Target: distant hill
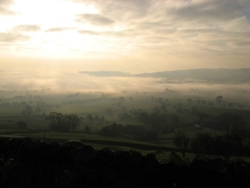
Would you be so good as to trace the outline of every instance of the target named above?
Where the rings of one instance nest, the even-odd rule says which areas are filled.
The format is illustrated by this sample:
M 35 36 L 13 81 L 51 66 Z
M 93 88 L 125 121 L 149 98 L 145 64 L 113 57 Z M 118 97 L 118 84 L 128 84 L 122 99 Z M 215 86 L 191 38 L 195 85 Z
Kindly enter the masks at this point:
M 231 82 L 250 82 L 250 69 L 249 69 L 243 68 L 245 69 L 193 69 L 187 70 L 167 71 L 162 72 L 146 73 L 138 74 L 135 76 L 144 77 L 164 78 L 173 79 L 188 79 L 201 80 L 209 82 L 216 82 L 220 83 Z
M 240 69 L 198 69 L 182 70 L 170 71 L 158 72 L 148 73 L 134 74 L 126 73 L 118 71 L 82 71 L 78 73 L 102 77 L 121 77 L 119 76 L 128 77 L 142 77 L 163 78 L 173 80 L 179 79 L 183 80 L 187 79 L 205 81 L 205 82 L 226 83 L 243 83 L 250 82 L 250 69 L 244 68 Z

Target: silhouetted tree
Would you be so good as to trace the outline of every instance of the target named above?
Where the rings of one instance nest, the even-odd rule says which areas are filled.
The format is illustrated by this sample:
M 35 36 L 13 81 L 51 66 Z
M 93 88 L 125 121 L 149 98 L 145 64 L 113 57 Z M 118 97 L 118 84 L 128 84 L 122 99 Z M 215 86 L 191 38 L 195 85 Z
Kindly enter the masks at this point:
M 123 125 L 114 123 L 108 126 L 103 127 L 99 132 L 99 134 L 100 134 L 104 136 L 121 136 L 123 132 L 123 127 L 124 129 Z
M 71 127 L 70 123 L 68 122 L 68 118 L 61 113 L 53 112 L 51 112 L 45 119 L 50 121 L 50 130 L 57 131 L 69 131 Z
M 221 129 L 225 129 L 226 130 L 230 128 L 231 129 L 232 127 L 232 130 L 230 131 L 241 133 L 239 132 L 242 128 L 243 131 L 241 132 L 244 133 L 244 128 L 242 127 L 244 127 L 246 123 L 245 119 L 241 116 L 237 114 L 229 113 L 223 113 L 218 116 L 218 119 Z
M 33 113 L 33 110 L 31 106 L 29 105 L 25 105 L 22 112 L 23 115 L 27 115 L 29 119 L 30 115 L 34 114 Z
M 101 116 L 100 120 L 101 118 L 101 125 L 103 128 L 103 124 L 105 120 L 105 117 L 103 116 Z
M 125 122 L 130 121 L 134 118 L 132 116 L 127 113 L 121 113 L 123 114 L 119 114 L 119 119 L 122 121 L 127 121 Z
M 17 128 L 22 129 L 26 129 L 27 127 L 27 123 L 22 121 L 18 121 L 17 124 Z
M 90 114 L 87 115 L 87 120 L 90 121 L 94 121 L 94 119 L 92 115 Z
M 144 112 L 143 112 L 139 114 L 138 115 L 137 117 L 138 121 L 139 121 L 143 123 L 143 124 L 147 124 L 149 120 L 149 116 L 148 113 Z
M 211 148 L 212 146 L 213 148 L 213 139 L 211 135 L 212 134 L 206 133 L 198 133 L 195 138 L 192 139 L 191 144 L 191 150 L 192 150 L 197 153 L 203 153 L 210 154 Z
M 216 98 L 216 102 L 219 103 L 221 103 L 223 99 L 223 97 L 221 96 L 217 96 Z
M 186 134 L 182 131 L 178 130 L 180 131 L 175 132 L 175 134 L 173 140 L 174 144 L 181 150 L 183 157 L 184 158 L 186 158 L 185 154 L 187 149 L 188 149 L 189 143 L 190 142 L 189 138 L 187 138 Z
M 108 108 L 106 111 L 107 114 L 111 116 L 112 116 L 114 112 L 113 111 L 112 109 Z
M 65 115 L 66 119 L 67 122 L 72 129 L 73 131 L 74 132 L 76 128 L 80 125 L 80 119 L 77 115 L 73 114 L 68 114 L 70 115 Z
M 103 116 L 101 116 L 101 120 L 104 121 L 105 121 L 105 117 Z
M 40 106 L 37 106 L 35 111 L 36 113 L 40 113 L 41 111 L 41 110 Z
M 100 121 L 100 117 L 97 115 L 95 115 L 94 118 L 95 121 Z
M 84 130 L 84 132 L 89 133 L 90 131 L 90 126 L 89 125 L 85 125 Z
M 120 97 L 119 100 L 119 101 L 124 102 L 125 100 L 125 98 L 124 97 Z
M 197 107 L 195 106 L 193 106 L 191 110 L 192 113 L 194 114 L 198 114 L 199 111 Z

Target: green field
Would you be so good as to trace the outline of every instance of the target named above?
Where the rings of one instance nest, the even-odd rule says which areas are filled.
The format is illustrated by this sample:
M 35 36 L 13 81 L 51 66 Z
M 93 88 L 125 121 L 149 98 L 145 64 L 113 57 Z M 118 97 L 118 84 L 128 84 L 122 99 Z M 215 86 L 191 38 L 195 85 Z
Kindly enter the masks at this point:
M 224 135 L 227 130 L 216 130 L 208 126 L 201 129 L 195 129 L 194 125 L 206 122 L 223 113 L 231 113 L 239 115 L 246 121 L 245 126 L 250 128 L 250 121 L 249 104 L 244 101 L 229 101 L 217 104 L 214 98 L 206 95 L 202 96 L 178 94 L 154 93 L 129 93 L 111 94 L 96 92 L 98 93 L 84 93 L 75 95 L 57 94 L 32 95 L 32 93 L 17 97 L 14 94 L 6 96 L 0 95 L 2 98 L 0 104 L 0 134 L 6 136 L 13 136 L 30 137 L 36 139 L 42 139 L 63 141 L 72 140 L 84 140 L 85 144 L 90 144 L 96 148 L 110 147 L 115 150 L 122 149 L 126 150 L 135 149 L 144 153 L 154 152 L 160 148 L 165 152 L 169 152 L 169 148 L 177 148 L 173 143 L 174 133 L 159 133 L 159 138 L 154 141 L 139 141 L 128 136 L 110 137 L 101 136 L 98 132 L 104 127 L 116 123 L 126 126 L 127 124 L 134 125 L 140 125 L 144 126 L 142 122 L 135 118 L 133 112 L 145 112 L 149 114 L 156 113 L 161 114 L 165 114 L 170 117 L 174 115 L 178 117 L 178 123 L 175 125 L 170 125 L 176 130 L 180 129 L 185 131 L 186 136 L 191 139 L 195 137 L 197 133 L 202 132 L 210 133 L 212 135 Z M 51 112 L 59 112 L 63 114 L 75 114 L 81 118 L 81 122 L 75 132 L 54 132 L 49 129 L 50 122 L 44 118 Z M 90 121 L 86 118 L 89 113 L 93 116 L 105 116 L 105 121 Z M 200 119 L 198 115 L 191 112 L 195 107 L 200 113 L 204 113 L 208 115 L 206 121 Z M 29 115 L 22 114 L 24 105 L 29 105 L 33 108 L 33 113 Z M 20 121 L 25 122 L 27 126 L 25 129 L 19 129 L 16 123 Z M 127 114 L 134 118 L 127 120 L 121 119 L 121 114 Z M 86 124 L 91 128 L 89 133 L 84 132 Z M 204 100 L 206 104 L 198 103 L 198 98 L 200 101 Z M 39 105 L 40 112 L 35 111 Z M 192 99 L 192 102 L 186 100 L 189 98 Z M 213 103 L 213 105 L 209 105 L 208 102 Z

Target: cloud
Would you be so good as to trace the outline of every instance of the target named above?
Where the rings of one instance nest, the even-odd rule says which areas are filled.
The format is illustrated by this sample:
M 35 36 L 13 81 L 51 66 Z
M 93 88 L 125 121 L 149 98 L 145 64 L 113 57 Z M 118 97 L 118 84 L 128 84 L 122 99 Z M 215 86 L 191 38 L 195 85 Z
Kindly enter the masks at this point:
M 249 31 L 250 33 L 250 25 L 247 19 L 245 18 L 247 17 L 241 17 L 234 19 L 229 22 L 225 24 L 224 23 L 223 30 L 230 31 L 240 32 Z
M 8 6 L 13 3 L 13 0 L 0 0 L 0 6 Z
M 0 15 L 12 15 L 16 14 L 12 11 L 11 11 L 8 9 L 9 5 L 13 3 L 13 1 L 11 0 L 0 0 Z
M 15 13 L 5 8 L 0 6 L 0 15 L 14 15 Z
M 114 21 L 108 18 L 98 14 L 78 14 L 77 17 L 77 21 L 82 22 L 88 22 L 94 25 L 101 25 L 99 26 L 111 25 L 115 22 Z
M 51 28 L 46 30 L 46 32 L 59 32 L 73 29 L 74 28 L 66 27 L 54 27 L 56 28 Z
M 4 33 L 0 33 L 0 42 L 10 43 L 20 41 L 25 41 L 29 40 L 30 37 L 25 35 L 12 33 L 2 32 Z
M 1 32 L 0 35 L 0 42 L 7 43 L 14 43 L 20 41 L 28 41 L 30 38 L 31 37 L 23 34 L 21 33 L 26 32 L 33 32 L 41 30 L 40 26 L 38 25 L 16 25 L 18 26 L 14 26 L 10 31 L 5 32 Z
M 107 36 L 120 38 L 123 37 L 131 38 L 131 37 L 133 38 L 143 34 L 143 32 L 138 31 L 131 29 L 123 29 L 125 30 L 115 31 L 110 30 L 108 31 L 101 31 L 85 30 L 78 30 L 78 33 L 86 35 L 92 35 Z
M 234 44 L 241 46 L 245 46 L 243 47 L 249 46 L 250 48 L 250 40 L 247 41 L 237 42 Z
M 196 61 L 197 64 L 216 62 L 226 63 L 234 61 L 233 57 L 242 58 L 235 61 L 240 63 L 243 58 L 250 57 L 248 52 L 250 31 L 250 1 L 246 0 L 143 0 L 70 0 L 75 2 L 84 3 L 81 5 L 72 3 L 72 7 L 79 7 L 68 14 L 64 14 L 66 19 L 57 20 L 57 16 L 52 17 L 48 15 L 47 19 L 52 19 L 40 24 L 45 28 L 44 32 L 58 32 L 54 34 L 56 35 L 24 33 L 27 32 L 42 30 L 38 25 L 21 25 L 17 26 L 12 30 L 10 25 L 10 33 L 11 37 L 7 37 L 8 30 L 3 27 L 1 32 L 6 32 L 4 37 L 1 33 L 1 41 L 11 41 L 13 36 L 12 41 L 27 40 L 28 34 L 33 38 L 27 44 L 28 47 L 38 44 L 39 37 L 51 43 L 59 43 L 65 46 L 58 48 L 51 45 L 43 45 L 44 51 L 48 51 L 52 54 L 57 53 L 61 56 L 61 50 L 73 49 L 82 53 L 75 52 L 69 53 L 71 57 L 90 57 L 96 60 L 102 58 L 111 57 L 119 62 L 122 57 L 127 62 L 159 62 L 159 64 L 154 66 L 162 67 L 173 61 L 173 64 L 180 62 L 188 67 L 188 62 Z M 9 5 L 0 0 L 0 7 L 4 7 L 7 11 Z M 33 23 L 38 24 L 43 21 L 44 15 L 39 18 L 34 18 L 38 21 Z M 29 19 L 25 22 L 19 22 L 19 14 L 15 23 L 32 23 Z M 67 32 L 72 29 L 78 33 Z M 6 28 L 11 24 L 6 21 Z M 145 67 L 151 66 L 153 70 L 155 68 L 148 64 Z M 59 13 L 60 9 L 54 10 Z
M 41 30 L 41 29 L 39 25 L 20 25 L 13 27 L 14 32 L 15 31 L 26 32 L 32 32 Z
M 140 17 L 146 14 L 148 10 L 152 5 L 153 4 L 157 2 L 158 0 L 111 0 L 105 0 L 105 4 L 102 0 L 73 0 L 74 2 L 78 2 L 88 4 L 93 4 L 105 15 L 110 15 L 114 18 L 119 18 L 119 19 L 136 17 Z
M 0 0 L 0 5 L 10 4 L 13 3 L 13 0 Z
M 223 21 L 228 21 L 237 18 L 241 17 L 246 9 L 246 6 L 250 6 L 250 3 L 246 1 L 234 0 L 222 1 L 218 1 L 213 0 L 209 1 L 201 1 L 198 3 L 191 3 L 184 6 L 177 7 L 173 8 L 172 7 L 167 9 L 167 15 L 170 16 L 174 17 L 176 20 L 180 21 L 182 20 L 192 22 L 210 22 L 217 23 Z
M 125 0 L 108 0 L 104 2 L 101 0 L 74 0 L 87 5 L 93 5 L 100 14 L 114 21 L 113 26 L 109 31 L 90 30 L 79 30 L 79 34 L 97 36 L 106 36 L 103 38 L 114 38 L 121 41 L 131 39 L 128 43 L 135 54 L 142 57 L 153 55 L 158 58 L 159 61 L 163 62 L 167 59 L 179 59 L 183 62 L 183 58 L 191 60 L 195 60 L 200 62 L 204 62 L 204 58 L 210 58 L 211 61 L 225 63 L 233 61 L 231 57 L 244 58 L 249 57 L 247 50 L 250 23 L 247 15 L 250 15 L 250 0 L 228 0 L 224 1 L 212 0 Z M 116 27 L 121 29 L 115 30 Z
M 102 15 L 107 16 L 117 22 L 121 21 L 130 22 L 158 21 L 160 20 L 166 23 L 173 22 L 174 25 L 180 23 L 182 25 L 183 21 L 188 22 L 199 22 L 205 24 L 204 22 L 210 22 L 217 23 L 223 21 L 228 21 L 246 15 L 250 13 L 250 0 L 229 0 L 225 1 L 211 0 L 125 0 L 106 0 L 105 3 L 101 0 L 72 0 L 75 2 L 81 2 L 87 4 L 91 4 L 98 8 L 98 9 Z
M 98 32 L 90 30 L 79 30 L 78 32 L 81 34 L 94 35 L 100 35 L 101 33 L 102 32 Z

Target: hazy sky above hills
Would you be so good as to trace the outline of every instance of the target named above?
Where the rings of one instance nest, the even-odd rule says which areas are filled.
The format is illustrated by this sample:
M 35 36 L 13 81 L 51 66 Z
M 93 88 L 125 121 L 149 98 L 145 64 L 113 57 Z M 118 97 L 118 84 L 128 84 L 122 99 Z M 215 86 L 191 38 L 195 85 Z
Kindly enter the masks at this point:
M 0 69 L 5 70 L 77 70 L 121 70 L 133 73 L 183 69 L 206 68 L 250 68 L 250 0 L 104 0 L 0 0 Z

